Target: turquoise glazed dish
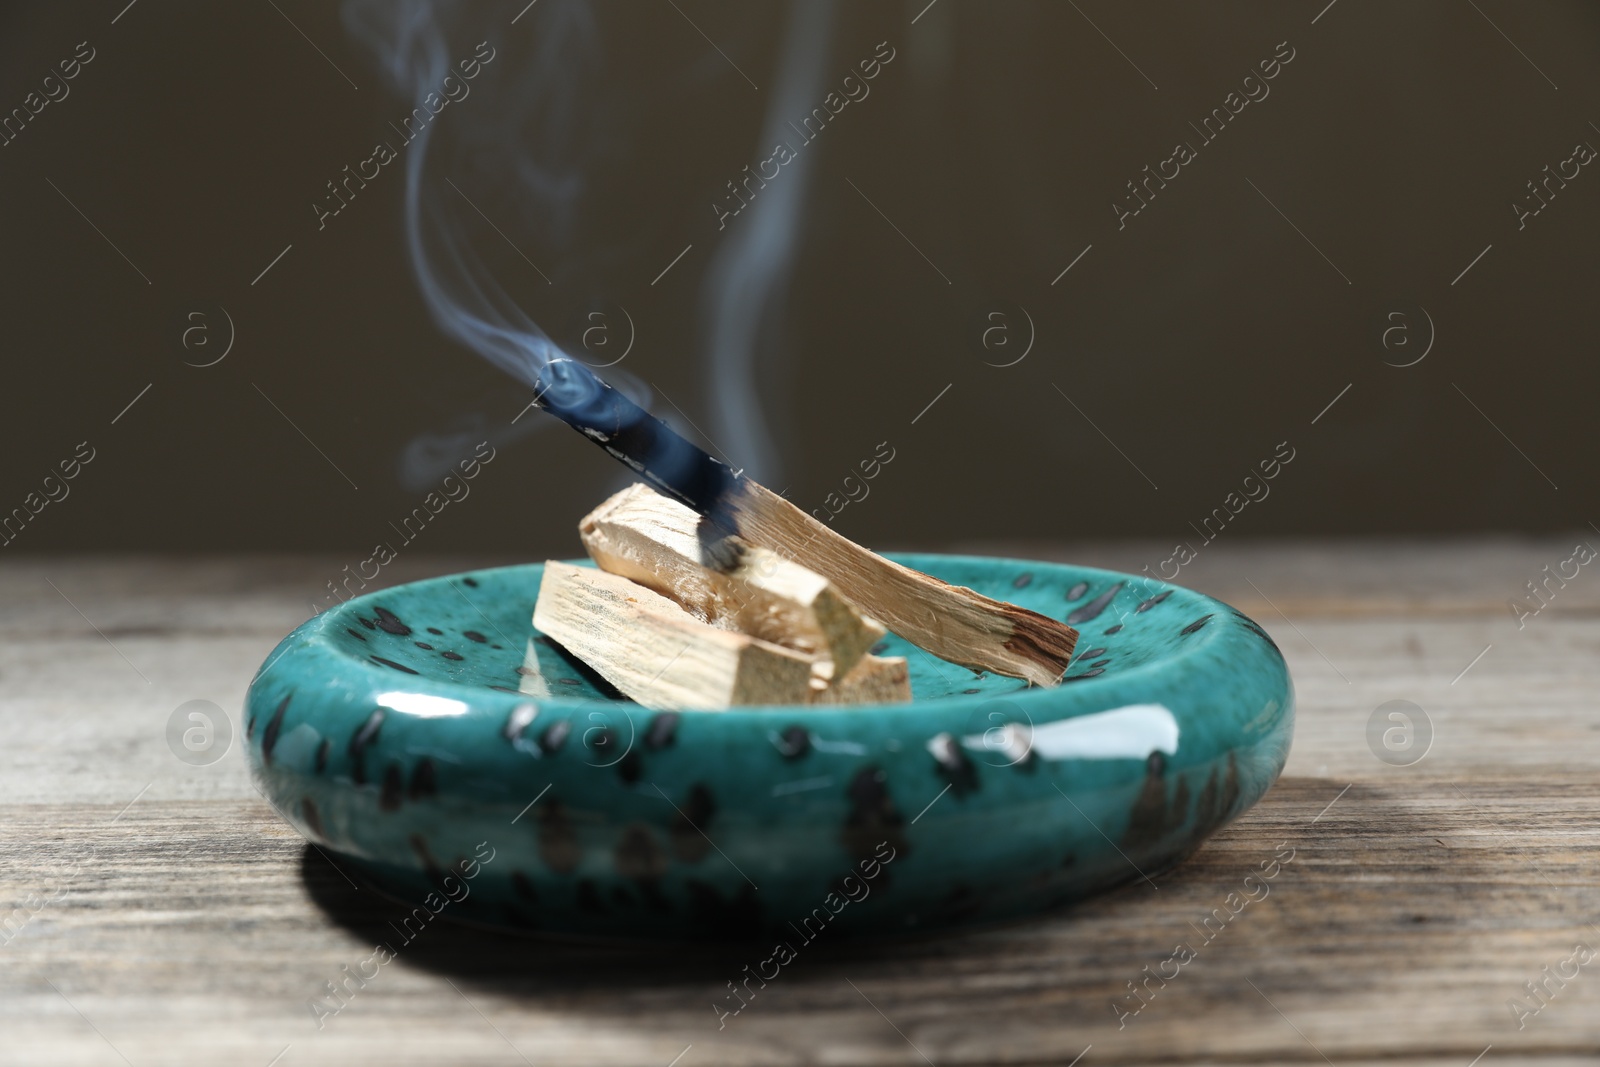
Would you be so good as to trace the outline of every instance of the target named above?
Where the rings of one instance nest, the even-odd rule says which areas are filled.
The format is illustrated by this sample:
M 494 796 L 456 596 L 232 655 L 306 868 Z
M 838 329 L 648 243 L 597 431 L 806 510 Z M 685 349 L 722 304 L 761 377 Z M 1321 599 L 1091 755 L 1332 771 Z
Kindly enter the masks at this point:
M 652 712 L 626 700 L 530 626 L 542 566 L 524 565 L 435 578 L 352 599 L 309 620 L 277 646 L 246 697 L 246 747 L 254 778 L 281 814 L 343 870 L 432 915 L 527 931 L 604 939 L 813 938 L 822 930 L 882 936 L 1026 916 L 1170 867 L 1267 792 L 1288 758 L 1294 719 L 1293 686 L 1281 654 L 1262 628 L 1225 604 L 1183 588 L 1090 568 L 1002 559 L 900 554 L 900 563 L 1071 623 L 1081 634 L 1065 683 L 1050 690 L 952 665 L 891 636 L 876 651 L 909 657 L 914 702 L 892 706 L 743 708 L 720 712 Z

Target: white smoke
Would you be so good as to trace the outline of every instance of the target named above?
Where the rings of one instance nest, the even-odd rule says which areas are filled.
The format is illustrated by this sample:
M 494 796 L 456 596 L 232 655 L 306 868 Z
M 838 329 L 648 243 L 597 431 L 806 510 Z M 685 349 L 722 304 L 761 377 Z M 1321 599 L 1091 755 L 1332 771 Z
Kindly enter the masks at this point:
M 780 456 L 764 419 L 756 373 L 760 346 L 770 338 L 781 313 L 800 239 L 803 209 L 816 151 L 803 150 L 730 227 L 711 264 L 702 291 L 708 330 L 709 384 L 716 437 L 728 443 L 734 461 L 759 481 L 776 482 L 782 476 Z M 782 58 L 758 142 L 758 158 L 769 154 L 774 144 L 792 139 L 787 123 L 809 112 L 822 97 L 823 71 L 834 13 L 834 0 L 793 0 Z
M 544 0 L 522 11 L 512 37 L 484 20 L 485 7 L 440 0 L 344 0 L 346 26 L 373 50 L 391 87 L 414 108 L 436 93 L 484 38 L 497 55 L 465 95 L 404 145 L 404 227 L 411 267 L 429 313 L 441 330 L 531 388 L 543 369 L 566 354 L 512 296 L 476 250 L 504 239 L 539 250 L 540 287 L 580 273 L 572 245 L 589 166 L 604 136 L 601 100 L 609 101 L 595 15 L 587 3 Z M 779 470 L 777 451 L 765 426 L 756 375 L 759 348 L 778 320 L 799 240 L 805 195 L 816 149 L 809 149 L 723 236 L 702 288 L 713 422 L 737 464 L 769 480 Z M 835 0 L 792 0 L 783 50 L 757 146 L 763 152 L 785 136 L 785 122 L 812 109 L 820 95 Z M 474 415 L 412 440 L 401 460 L 403 482 L 418 487 L 434 484 L 463 446 L 487 439 L 501 445 L 552 423 L 536 412 L 511 423 Z M 610 366 L 603 377 L 642 406 L 649 406 L 650 390 L 636 378 Z M 489 224 L 476 205 L 492 205 L 495 221 Z

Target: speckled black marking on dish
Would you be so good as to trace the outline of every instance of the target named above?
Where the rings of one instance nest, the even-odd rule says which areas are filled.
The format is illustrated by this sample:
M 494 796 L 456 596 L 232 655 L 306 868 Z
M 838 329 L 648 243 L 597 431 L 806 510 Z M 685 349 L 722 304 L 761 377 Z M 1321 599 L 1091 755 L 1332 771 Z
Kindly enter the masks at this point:
M 886 652 L 889 646 L 887 641 L 880 641 L 872 646 L 870 650 L 870 654 L 875 655 L 881 655 Z
M 1115 597 L 1125 583 L 1118 582 L 1085 605 L 1076 609 L 1067 616 L 1066 623 L 1075 626 L 1084 622 L 1090 621 L 1099 616 Z
M 1216 825 L 1222 818 L 1217 768 L 1213 766 L 1207 777 L 1206 783 L 1202 789 L 1197 800 L 1194 814 L 1197 832 Z
M 418 857 L 430 881 L 436 886 L 441 886 L 444 878 L 447 873 L 432 855 L 425 837 L 419 833 L 413 833 L 408 836 L 408 841 L 413 851 Z
M 976 769 L 956 738 L 951 733 L 941 733 L 930 739 L 927 746 L 934 759 L 938 775 L 949 782 L 952 794 L 959 798 L 977 790 L 980 786 Z
M 348 746 L 348 755 L 352 763 L 351 772 L 353 781 L 357 784 L 364 784 L 366 780 L 364 758 L 366 749 L 377 740 L 384 720 L 384 712 L 381 708 L 374 710 L 371 714 L 352 736 Z
M 1155 847 L 1172 832 L 1182 829 L 1188 818 L 1189 796 L 1187 780 L 1180 776 L 1174 796 L 1169 803 L 1166 778 L 1167 760 L 1163 753 L 1154 750 L 1147 759 L 1144 785 L 1130 812 L 1130 819 L 1122 839 L 1122 846 L 1129 851 L 1137 851 Z
M 637 883 L 639 893 L 651 910 L 660 914 L 666 914 L 674 910 L 672 902 L 662 893 L 659 880 L 645 880 Z
M 448 660 L 456 661 L 460 661 L 464 659 L 464 657 L 456 652 L 447 650 L 442 652 L 441 655 Z
M 665 850 L 661 847 L 648 827 L 642 823 L 633 823 L 623 828 L 613 855 L 613 865 L 618 876 L 635 881 L 649 881 L 658 879 L 666 873 L 668 860 Z
M 1172 595 L 1172 590 L 1168 590 L 1151 597 L 1140 603 L 1135 609 L 1136 613 L 1142 613 L 1159 604 Z
M 476 643 L 482 644 L 486 644 L 488 639 L 480 632 L 472 630 L 463 631 L 463 636 Z
M 1180 631 L 1180 635 L 1186 635 L 1194 633 L 1204 627 L 1213 616 L 1213 614 L 1208 613 L 1186 626 Z
M 407 798 L 414 801 L 436 795 L 438 791 L 435 766 L 431 758 L 423 757 L 414 768 L 407 792 Z
M 330 739 L 323 738 L 317 749 L 314 761 L 314 772 L 319 775 L 325 772 L 331 745 Z
M 315 836 L 326 840 L 326 834 L 323 828 L 318 810 L 313 799 L 308 796 L 302 798 L 301 804 L 304 821 Z
M 1016 589 L 1022 589 L 1028 586 L 1032 582 L 1034 575 L 1030 572 L 1024 572 L 1013 579 L 1012 586 Z
M 521 690 L 495 684 L 488 687 L 492 689 L 503 692 L 515 694 L 520 694 Z
M 548 754 L 554 754 L 562 748 L 571 732 L 572 724 L 570 720 L 563 719 L 552 722 L 543 732 L 539 741 L 540 748 Z
M 369 656 L 370 659 L 380 664 L 402 672 L 415 675 L 419 672 L 402 664 L 374 654 Z
M 1281 653 L 1273 639 L 1253 620 L 1247 616 L 1235 610 L 1232 614 L 1248 629 Z
M 1090 668 L 1101 668 L 1112 661 L 1108 658 L 1102 658 L 1090 664 Z
M 645 733 L 645 745 L 647 749 L 655 751 L 674 744 L 681 717 L 677 712 L 668 711 L 657 714 L 651 721 Z
M 1230 752 L 1226 770 L 1213 766 L 1196 804 L 1194 819 L 1196 833 L 1202 835 L 1208 833 L 1225 823 L 1232 815 L 1239 798 L 1240 790 L 1236 757 Z
M 699 879 L 688 879 L 685 883 L 691 921 L 708 937 L 734 941 L 752 938 L 763 931 L 762 912 L 758 896 L 748 881 L 739 887 L 737 894 L 725 898 L 716 888 Z
M 367 642 L 367 638 L 364 635 L 350 627 L 344 628 L 349 635 L 363 642 Z
M 281 731 L 284 716 L 293 694 L 292 692 L 283 698 L 263 731 L 261 746 L 264 765 L 270 766 L 272 762 L 272 754 Z
M 968 688 L 963 690 L 963 694 L 968 695 L 977 694 L 982 692 L 981 688 Z
M 594 880 L 586 878 L 578 881 L 575 889 L 576 901 L 579 909 L 590 913 L 603 914 L 609 910 L 603 901 L 597 885 Z
M 555 679 L 558 684 L 569 686 L 579 686 L 583 683 L 580 679 L 568 678 L 564 677 Z
M 774 745 L 785 760 L 797 760 L 808 754 L 812 747 L 810 735 L 801 725 L 790 725 L 777 735 L 768 734 Z
M 357 616 L 358 620 L 363 626 L 369 630 L 372 630 L 376 628 L 375 622 L 371 619 L 361 616 Z
M 1121 631 L 1124 624 L 1118 623 L 1108 628 L 1103 632 L 1103 636 L 1111 636 Z
M 1065 599 L 1069 601 L 1075 601 L 1082 598 L 1087 592 L 1089 587 L 1087 581 L 1080 581 L 1072 586 L 1067 592 Z
M 982 909 L 983 899 L 970 887 L 963 884 L 957 884 L 931 909 L 928 918 L 936 923 L 956 924 L 968 920 Z
M 381 811 L 395 811 L 400 807 L 404 789 L 403 772 L 398 762 L 390 762 L 385 769 L 380 791 L 379 805 Z
M 255 716 L 252 715 L 247 718 L 245 737 L 247 742 L 252 740 L 254 732 L 256 720 Z
M 1273 638 L 1260 627 L 1254 623 L 1250 623 L 1246 626 L 1259 637 L 1281 653 Z
M 434 627 L 427 627 L 427 632 L 437 636 L 442 636 L 443 632 L 441 629 Z
M 1087 659 L 1100 656 L 1107 650 L 1103 647 L 1095 647 L 1087 650 L 1079 654 L 1076 658 L 1080 660 Z
M 1095 667 L 1075 675 L 1070 675 L 1063 678 L 1062 682 L 1071 682 L 1095 677 L 1105 672 L 1102 668 Z
M 540 858 L 549 869 L 558 874 L 567 874 L 576 869 L 580 858 L 580 852 L 575 831 L 567 816 L 565 807 L 554 797 L 535 807 L 534 816 L 537 822 Z
M 515 893 L 520 897 L 531 902 L 538 902 L 538 895 L 532 880 L 522 871 L 514 869 L 511 876 L 512 886 Z
M 520 739 L 526 730 L 535 720 L 539 713 L 538 706 L 529 703 L 515 705 L 508 715 L 502 729 L 502 735 L 505 740 L 514 743 Z
M 387 609 L 374 606 L 374 612 L 377 618 L 377 626 L 385 632 L 399 636 L 406 636 L 412 633 L 411 628 L 405 624 L 393 613 Z
M 692 785 L 687 796 L 681 803 L 675 804 L 677 818 L 670 829 L 670 839 L 674 856 L 681 862 L 692 864 L 701 861 L 711 850 L 708 828 L 716 812 L 715 801 L 709 789 L 702 782 Z
M 477 588 L 479 584 L 476 579 L 469 577 L 463 578 L 463 583 L 472 588 Z
M 638 781 L 642 775 L 643 769 L 642 759 L 637 751 L 630 749 L 617 763 L 617 771 L 619 776 L 625 783 L 632 784 Z
M 846 790 L 852 807 L 841 830 L 841 842 L 852 859 L 858 860 L 871 857 L 879 844 L 885 841 L 897 851 L 909 851 L 903 830 L 904 818 L 894 804 L 889 792 L 886 773 L 877 766 L 870 765 L 859 769 Z
M 502 650 L 503 646 L 496 644 L 492 644 L 490 647 L 495 650 Z
M 423 642 L 417 641 L 419 642 L 414 642 L 417 648 L 430 651 L 434 649 L 433 645 Z

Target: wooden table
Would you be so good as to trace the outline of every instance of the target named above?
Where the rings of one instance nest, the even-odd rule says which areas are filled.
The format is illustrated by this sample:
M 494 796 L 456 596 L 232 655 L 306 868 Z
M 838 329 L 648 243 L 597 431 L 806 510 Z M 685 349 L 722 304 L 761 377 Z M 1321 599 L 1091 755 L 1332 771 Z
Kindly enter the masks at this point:
M 1260 620 L 1287 654 L 1298 686 L 1299 730 L 1285 776 L 1267 797 L 1178 869 L 1046 919 L 965 935 L 881 947 L 817 944 L 720 1032 L 712 1005 L 746 960 L 715 953 L 600 951 L 445 927 L 430 928 L 319 1031 L 307 1002 L 387 936 L 387 907 L 346 882 L 254 793 L 238 747 L 205 768 L 179 763 L 164 740 L 169 714 L 188 699 L 210 699 L 236 715 L 250 674 L 348 559 L 80 560 L 11 558 L 0 571 L 0 927 L 0 1064 L 620 1064 L 691 1067 L 713 1064 L 1277 1063 L 1592 1064 L 1600 1047 L 1600 958 L 1561 983 L 1579 944 L 1600 948 L 1600 792 L 1595 781 L 1600 745 L 1600 585 L 1586 568 L 1520 629 L 1506 601 L 1572 553 L 1572 541 L 1253 545 L 1222 540 L 1183 570 L 1181 581 L 1223 598 Z M 1366 740 L 1373 709 L 1396 698 L 1420 704 L 1435 734 L 1426 757 L 1409 767 L 1380 762 Z M 1244 908 L 1207 944 L 1198 928 L 1281 843 L 1294 850 L 1264 898 Z M 1166 557 L 1158 545 L 1006 546 L 1010 550 L 1132 570 Z M 1120 1028 L 1111 1003 L 1182 942 L 1203 947 Z M 393 582 L 485 561 L 411 557 L 389 567 Z M 1527 981 L 1547 981 L 1546 1004 L 1528 999 Z

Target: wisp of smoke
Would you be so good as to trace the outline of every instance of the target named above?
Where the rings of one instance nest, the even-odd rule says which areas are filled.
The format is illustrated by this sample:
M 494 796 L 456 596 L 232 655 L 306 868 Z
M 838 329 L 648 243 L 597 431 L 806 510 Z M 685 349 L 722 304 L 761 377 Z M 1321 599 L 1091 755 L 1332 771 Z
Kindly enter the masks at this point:
M 522 13 L 514 70 L 486 69 L 486 98 L 466 98 L 424 125 L 405 147 L 404 228 L 410 263 L 429 314 L 440 329 L 543 396 L 547 408 L 582 412 L 587 404 L 626 409 L 585 366 L 572 360 L 519 305 L 474 249 L 468 234 L 484 232 L 476 199 L 514 206 L 523 215 L 506 220 L 518 236 L 531 233 L 539 248 L 560 257 L 572 234 L 595 130 L 578 105 L 596 95 L 600 65 L 599 30 L 588 4 L 545 0 Z M 791 166 L 763 204 L 726 237 L 713 261 L 703 290 L 715 420 L 746 467 L 774 476 L 778 463 L 756 392 L 756 350 L 779 308 L 799 239 L 810 153 Z M 442 86 L 477 40 L 495 35 L 482 27 L 482 7 L 441 0 L 345 0 L 343 13 L 350 30 L 372 49 L 390 85 L 416 109 Z M 820 91 L 835 0 L 795 0 L 759 144 L 769 146 L 781 137 L 785 118 L 809 110 Z M 551 422 L 535 416 L 490 429 L 480 416 L 413 440 L 402 458 L 402 481 L 417 488 L 432 483 L 469 438 L 503 443 Z M 640 409 L 649 403 L 649 389 L 616 367 L 605 378 Z M 530 36 L 535 54 L 522 53 Z
M 523 29 L 534 29 L 535 55 L 501 81 L 491 99 L 472 100 L 472 91 L 430 122 L 424 98 L 441 92 L 447 76 L 463 83 L 455 65 L 487 31 L 470 21 L 464 5 L 444 0 L 346 0 L 342 13 L 351 32 L 371 49 L 390 85 L 424 122 L 405 147 L 404 229 L 410 264 L 426 307 L 439 328 L 521 382 L 537 388 L 541 371 L 566 355 L 508 293 L 468 242 L 478 211 L 460 184 L 471 186 L 477 198 L 493 199 L 498 214 L 512 204 L 521 214 L 505 221 L 539 237 L 542 247 L 557 249 L 570 238 L 583 183 L 584 126 L 575 113 L 579 88 L 598 66 L 597 32 L 586 4 L 549 2 L 527 16 Z M 552 424 L 533 416 L 509 424 L 473 413 L 449 429 L 423 433 L 409 443 L 400 459 L 400 480 L 414 490 L 435 483 L 472 444 L 486 439 L 502 445 Z M 649 404 L 649 390 L 629 374 L 609 375 L 637 403 Z M 495 186 L 508 184 L 516 196 L 493 197 Z
M 765 425 L 756 380 L 757 350 L 780 307 L 801 235 L 800 224 L 815 151 L 802 152 L 748 214 L 733 225 L 714 258 L 704 284 L 704 306 L 708 322 L 709 378 L 714 407 L 713 420 L 719 440 L 726 440 L 738 462 L 759 480 L 774 481 L 780 477 L 779 454 Z M 823 68 L 834 11 L 834 0 L 793 0 L 782 58 L 758 142 L 762 154 L 790 136 L 784 124 L 793 116 L 807 114 L 821 97 Z
M 564 354 L 506 292 L 469 245 L 459 206 L 446 200 L 444 181 L 425 181 L 426 175 L 455 155 L 481 151 L 483 122 L 446 112 L 437 122 L 428 122 L 405 149 L 406 179 L 404 222 L 410 262 L 426 305 L 439 327 L 511 375 L 533 386 L 545 365 Z M 579 172 L 540 164 L 532 157 L 535 143 L 553 150 L 576 128 L 569 122 L 539 120 L 566 116 L 583 56 L 592 53 L 594 28 L 584 5 L 551 3 L 542 13 L 541 56 L 527 66 L 537 83 L 497 97 L 492 124 L 504 159 L 478 159 L 486 173 L 506 175 L 539 194 L 524 201 L 545 209 L 546 230 L 558 233 L 582 184 Z M 449 31 L 458 14 L 458 5 L 430 0 L 347 0 L 343 11 L 349 28 L 373 49 L 393 87 L 417 108 L 454 73 Z M 440 127 L 448 127 L 452 151 L 434 150 Z M 455 45 L 463 57 L 471 54 L 469 45 Z M 470 96 L 459 103 L 463 112 L 472 107 Z M 557 52 L 564 54 L 559 66 L 552 62 Z

